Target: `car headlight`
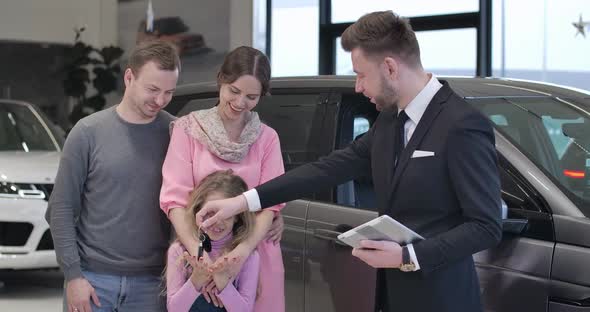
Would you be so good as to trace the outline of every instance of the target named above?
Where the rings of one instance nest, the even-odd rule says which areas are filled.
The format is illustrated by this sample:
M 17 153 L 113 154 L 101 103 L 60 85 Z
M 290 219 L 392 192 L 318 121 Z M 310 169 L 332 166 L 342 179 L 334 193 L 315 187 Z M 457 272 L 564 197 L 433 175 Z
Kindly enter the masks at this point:
M 37 187 L 33 184 L 14 183 L 8 182 L 0 182 L 0 197 L 5 198 L 15 198 L 38 199 L 46 199 L 45 191 L 37 189 Z

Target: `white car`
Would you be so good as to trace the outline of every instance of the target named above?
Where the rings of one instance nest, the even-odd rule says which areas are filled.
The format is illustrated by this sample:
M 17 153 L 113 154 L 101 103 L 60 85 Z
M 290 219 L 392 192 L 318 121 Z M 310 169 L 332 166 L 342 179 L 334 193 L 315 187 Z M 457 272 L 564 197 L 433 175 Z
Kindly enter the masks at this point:
M 0 100 L 0 269 L 37 269 L 58 267 L 49 226 L 44 217 L 58 167 L 63 142 L 63 138 L 56 129 L 38 109 L 29 103 L 9 100 Z

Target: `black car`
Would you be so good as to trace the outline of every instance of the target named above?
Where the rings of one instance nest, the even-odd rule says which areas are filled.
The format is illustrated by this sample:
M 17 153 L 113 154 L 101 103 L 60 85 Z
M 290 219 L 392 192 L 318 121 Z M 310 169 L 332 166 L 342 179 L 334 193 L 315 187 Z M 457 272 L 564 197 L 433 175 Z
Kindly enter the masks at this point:
M 494 122 L 505 219 L 503 240 L 499 246 L 474 255 L 480 280 L 481 292 L 486 311 L 590 311 L 590 192 L 590 93 L 542 83 L 501 79 L 439 77 Z M 352 256 L 350 247 L 337 240 L 338 235 L 377 216 L 374 193 L 370 178 L 359 178 L 326 191 L 321 191 L 308 198 L 291 202 L 284 208 L 285 229 L 281 245 L 285 264 L 287 312 L 331 311 L 373 311 L 376 271 Z M 286 171 L 314 160 L 342 148 L 369 129 L 379 114 L 368 99 L 354 92 L 354 77 L 319 76 L 321 77 L 277 78 L 272 80 L 272 96 L 263 98 L 256 108 L 262 120 L 279 133 Z M 217 103 L 217 85 L 213 82 L 180 86 L 168 109 L 171 113 L 181 116 L 195 110 L 211 107 Z

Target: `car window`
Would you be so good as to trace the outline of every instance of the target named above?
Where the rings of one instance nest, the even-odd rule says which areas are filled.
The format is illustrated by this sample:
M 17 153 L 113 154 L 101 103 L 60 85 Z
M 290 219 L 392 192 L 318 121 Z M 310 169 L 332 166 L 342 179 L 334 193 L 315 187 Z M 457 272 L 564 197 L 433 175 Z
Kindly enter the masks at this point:
M 370 127 L 369 121 L 366 117 L 360 116 L 358 116 L 354 118 L 353 123 L 353 138 L 355 139 L 357 138 L 368 131 Z
M 346 147 L 353 141 L 358 139 L 367 132 L 372 124 L 376 119 L 378 114 L 374 105 L 368 102 L 368 99 L 361 94 L 342 94 L 342 100 L 341 107 L 339 111 L 338 126 L 339 136 L 337 140 L 338 144 L 337 148 L 341 149 Z M 358 177 L 352 181 L 339 185 L 336 190 L 336 203 L 340 205 L 344 205 L 366 210 L 377 211 L 376 197 L 370 171 L 364 176 Z
M 568 125 L 575 127 L 579 126 L 583 128 L 584 119 L 582 118 L 564 119 L 554 118 L 551 116 L 541 116 L 541 119 L 547 133 L 554 149 L 559 159 L 562 160 L 566 153 L 570 148 L 571 144 L 575 144 L 575 139 L 569 137 L 561 130 L 565 127 L 569 127 Z
M 519 173 L 517 170 L 512 167 L 506 159 L 500 156 L 499 167 L 499 173 L 501 184 L 502 199 L 509 209 L 515 209 L 539 212 L 548 212 L 539 201 L 537 192 L 530 191 L 533 189 Z
M 309 149 L 308 145 L 312 129 L 312 124 L 318 101 L 319 94 L 280 94 L 267 97 L 263 97 L 255 109 L 263 122 L 272 128 L 278 133 L 281 145 L 285 169 L 289 170 L 308 162 L 316 160 L 319 156 Z M 217 104 L 218 98 L 212 98 L 194 99 L 187 102 L 178 113 L 177 116 L 180 117 L 196 110 L 211 108 Z
M 49 128 L 39 119 L 33 109 L 25 105 L 6 103 L 0 103 L 0 151 L 59 151 L 58 143 L 53 135 L 49 132 Z
M 356 178 L 352 183 L 354 190 L 354 206 L 358 208 L 377 211 L 376 198 L 370 172 L 367 176 Z M 356 140 L 366 133 L 370 127 L 370 122 L 365 116 L 355 116 L 353 120 L 353 138 Z
M 261 120 L 276 131 L 279 136 L 284 164 L 287 171 L 306 163 L 317 160 L 321 155 L 312 146 L 312 141 L 317 138 L 321 137 L 321 133 L 312 133 L 313 121 L 316 116 L 316 112 L 320 98 L 320 94 L 274 94 L 271 96 L 262 98 L 255 110 L 259 112 Z
M 477 99 L 468 100 L 490 118 L 498 130 L 502 133 L 536 164 L 539 168 L 543 170 L 586 215 L 590 217 L 590 123 L 589 114 L 590 106 L 586 103 L 547 97 L 533 98 Z
M 210 108 L 216 105 L 218 101 L 218 98 L 206 98 L 202 99 L 196 99 L 188 101 L 180 110 L 176 116 L 181 117 L 193 111 Z

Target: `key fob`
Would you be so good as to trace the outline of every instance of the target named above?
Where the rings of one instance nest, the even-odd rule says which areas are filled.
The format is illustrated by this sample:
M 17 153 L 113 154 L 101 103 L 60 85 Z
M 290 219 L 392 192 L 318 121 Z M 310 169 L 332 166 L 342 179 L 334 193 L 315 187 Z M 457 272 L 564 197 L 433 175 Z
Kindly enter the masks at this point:
M 210 238 L 209 237 L 206 233 L 202 232 L 201 232 L 199 236 L 199 242 L 198 255 L 197 259 L 200 259 L 203 255 L 203 251 L 207 252 L 211 252 L 212 247 Z

